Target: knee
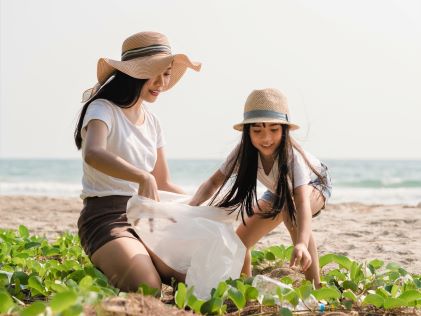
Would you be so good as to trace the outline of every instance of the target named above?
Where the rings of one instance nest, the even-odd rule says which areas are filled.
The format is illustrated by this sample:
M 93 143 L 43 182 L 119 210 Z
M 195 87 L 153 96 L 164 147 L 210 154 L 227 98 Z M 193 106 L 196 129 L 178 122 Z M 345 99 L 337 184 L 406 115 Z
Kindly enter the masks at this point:
M 130 275 L 123 275 L 117 282 L 116 287 L 123 291 L 130 292 L 137 292 L 141 284 L 145 284 L 149 286 L 150 287 L 160 290 L 161 288 L 162 283 L 160 277 L 152 274 L 148 275 L 138 276 L 140 275 L 132 275 L 128 274 Z

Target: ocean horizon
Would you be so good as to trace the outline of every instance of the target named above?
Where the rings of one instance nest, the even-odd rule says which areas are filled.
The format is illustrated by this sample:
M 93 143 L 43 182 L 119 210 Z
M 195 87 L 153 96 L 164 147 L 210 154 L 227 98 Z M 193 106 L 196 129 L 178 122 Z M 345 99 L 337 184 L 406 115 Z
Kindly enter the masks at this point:
M 333 184 L 333 190 L 330 203 L 356 202 L 370 204 L 394 204 L 417 205 L 421 202 L 421 160 L 359 160 L 326 159 L 322 160 L 328 166 Z M 0 159 L 0 195 L 27 195 L 65 197 L 78 197 L 81 191 L 82 163 L 81 159 Z M 193 194 L 197 187 L 213 173 L 222 164 L 222 159 L 169 159 L 168 162 L 171 174 L 172 181 L 183 188 L 188 194 Z M 259 193 L 264 190 L 263 186 L 258 186 Z

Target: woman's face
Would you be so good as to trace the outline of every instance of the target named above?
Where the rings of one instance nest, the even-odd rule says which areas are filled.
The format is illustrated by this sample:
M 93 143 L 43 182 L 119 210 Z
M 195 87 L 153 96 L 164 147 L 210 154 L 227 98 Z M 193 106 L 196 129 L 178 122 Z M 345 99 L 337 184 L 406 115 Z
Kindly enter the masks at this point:
M 281 124 L 277 123 L 256 123 L 251 125 L 250 130 L 250 135 L 251 141 L 254 147 L 259 151 L 262 156 L 267 157 L 273 157 L 276 151 L 280 145 L 282 137 L 282 129 Z
M 145 84 L 143 86 L 140 94 L 140 98 L 145 101 L 149 103 L 151 103 L 155 102 L 159 94 L 168 86 L 171 76 L 171 67 L 172 66 L 168 67 L 166 71 L 160 74 L 153 78 L 147 80 Z

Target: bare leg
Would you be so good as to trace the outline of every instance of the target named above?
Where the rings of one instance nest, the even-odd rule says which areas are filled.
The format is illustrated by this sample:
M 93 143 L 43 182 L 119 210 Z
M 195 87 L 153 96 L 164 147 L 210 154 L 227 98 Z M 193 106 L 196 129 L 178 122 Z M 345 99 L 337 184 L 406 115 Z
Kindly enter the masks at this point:
M 285 216 L 285 222 L 284 217 L 285 212 L 281 212 L 274 220 L 261 218 L 257 215 L 247 218 L 245 218 L 246 226 L 241 223 L 237 230 L 237 233 L 247 249 L 242 273 L 251 276 L 251 255 L 250 250 L 260 239 L 275 228 L 284 220 L 285 224 L 290 234 L 293 244 L 295 244 L 297 239 L 297 233 L 295 228 L 290 221 L 288 216 Z M 316 288 L 320 287 L 320 275 L 317 248 L 312 233 L 311 235 L 308 249 L 312 259 L 312 263 L 309 269 L 305 273 L 307 279 L 309 280 L 314 281 Z M 313 189 L 311 196 L 311 204 L 312 214 L 316 214 L 323 206 L 324 202 L 324 198 L 318 190 Z M 270 204 L 263 200 L 259 200 L 260 208 L 264 211 L 270 209 Z M 255 208 L 255 213 L 260 212 L 258 208 Z
M 312 262 L 309 268 L 304 272 L 306 279 L 312 281 L 316 288 L 320 288 L 320 274 L 319 259 L 318 255 L 317 246 L 312 232 L 311 232 L 308 246 L 308 250 L 312 259 Z M 312 213 L 313 215 L 320 211 L 324 204 L 324 198 L 322 194 L 317 189 L 313 189 L 311 194 L 311 198 L 310 202 Z M 289 232 L 294 245 L 296 244 L 297 237 L 297 232 L 296 227 L 293 226 L 288 217 L 284 222 Z
M 93 254 L 91 259 L 94 265 L 101 269 L 113 285 L 124 291 L 136 291 L 141 283 L 145 283 L 152 287 L 161 289 L 161 277 L 166 278 L 173 276 L 182 278 L 183 276 L 165 265 L 159 258 L 152 254 L 152 256 L 141 242 L 135 239 L 123 237 L 111 241 L 107 243 L 100 248 Z
M 243 267 L 241 273 L 242 273 L 248 276 L 252 276 L 251 265 L 251 249 L 262 237 L 275 228 L 283 221 L 283 213 L 281 212 L 274 220 L 262 218 L 256 214 L 261 211 L 256 207 L 254 211 L 256 215 L 249 217 L 246 216 L 244 219 L 246 224 L 241 223 L 237 229 L 236 233 L 240 238 L 247 249 Z M 270 204 L 262 199 L 258 201 L 260 208 L 264 211 L 270 209 Z

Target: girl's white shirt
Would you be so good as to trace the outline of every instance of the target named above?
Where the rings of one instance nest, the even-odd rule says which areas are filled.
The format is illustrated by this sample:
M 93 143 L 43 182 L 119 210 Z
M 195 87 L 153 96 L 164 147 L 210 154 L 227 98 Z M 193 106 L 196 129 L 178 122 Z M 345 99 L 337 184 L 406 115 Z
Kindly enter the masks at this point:
M 106 99 L 96 99 L 89 106 L 83 121 L 82 130 L 82 156 L 85 157 L 85 149 L 86 127 L 90 121 L 95 119 L 103 121 L 107 126 L 108 130 L 106 150 L 117 155 L 134 166 L 144 171 L 151 172 L 154 168 L 157 158 L 157 149 L 164 146 L 165 142 L 158 118 L 143 105 L 145 116 L 143 124 L 139 125 L 135 125 L 127 118 L 122 109 Z M 87 197 L 99 196 L 118 195 L 131 196 L 138 193 L 139 184 L 116 178 L 105 174 L 89 165 L 83 159 L 83 173 L 82 184 L 83 188 L 80 197 L 83 199 Z
M 315 174 L 309 167 L 302 156 L 297 150 L 293 149 L 293 155 L 291 163 L 293 169 L 294 185 L 294 189 L 300 186 L 308 184 L 315 178 Z M 263 167 L 259 153 L 258 158 L 257 180 L 269 190 L 273 193 L 275 193 L 279 176 L 278 165 L 278 160 L 275 161 L 270 172 L 266 174 Z M 235 149 L 231 152 L 219 169 L 225 176 L 229 172 L 231 165 L 230 163 L 234 161 L 239 149 L 239 145 L 237 145 Z M 312 166 L 319 172 L 321 171 L 321 164 L 320 160 L 310 153 L 304 150 L 306 157 Z M 235 173 L 239 166 L 235 166 L 234 173 Z

